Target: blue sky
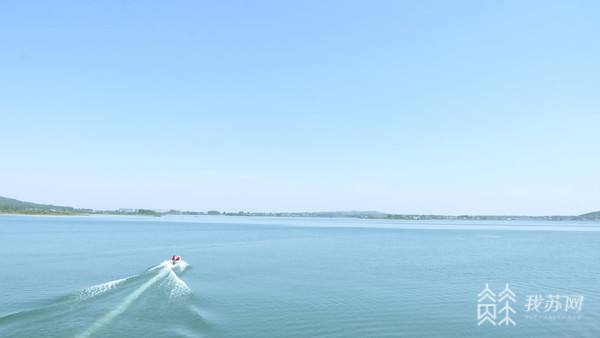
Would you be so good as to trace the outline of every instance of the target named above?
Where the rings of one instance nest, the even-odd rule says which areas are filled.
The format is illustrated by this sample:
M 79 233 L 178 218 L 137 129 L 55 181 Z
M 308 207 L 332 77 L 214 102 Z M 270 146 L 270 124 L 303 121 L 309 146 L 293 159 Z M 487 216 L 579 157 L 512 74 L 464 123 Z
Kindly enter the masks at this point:
M 600 43 L 599 3 L 592 1 L 271 1 L 149 1 L 145 3 L 120 1 L 20 1 L 0 3 L 0 195 L 35 201 L 95 208 L 128 207 L 270 211 L 331 210 L 377 210 L 400 213 L 479 214 L 576 214 L 600 209 Z

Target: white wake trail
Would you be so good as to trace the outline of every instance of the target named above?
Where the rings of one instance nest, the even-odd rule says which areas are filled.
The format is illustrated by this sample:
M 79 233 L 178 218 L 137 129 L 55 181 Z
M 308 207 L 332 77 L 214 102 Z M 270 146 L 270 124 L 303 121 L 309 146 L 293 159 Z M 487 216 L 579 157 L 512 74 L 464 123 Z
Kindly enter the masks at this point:
M 169 270 L 169 279 L 168 281 L 170 286 L 170 290 L 169 299 L 172 300 L 190 294 L 191 290 L 187 284 L 177 276 L 177 274 L 171 270 Z
M 78 297 L 79 295 L 79 300 L 85 300 L 102 294 L 116 287 L 122 283 L 134 277 L 134 276 L 129 277 L 111 281 L 96 285 L 87 288 L 80 291 Z
M 110 323 L 118 316 L 127 310 L 135 300 L 139 298 L 149 287 L 161 278 L 172 272 L 170 269 L 165 269 L 160 271 L 157 275 L 153 277 L 138 288 L 125 298 L 117 307 L 106 314 L 100 318 L 89 327 L 82 333 L 75 337 L 84 338 L 91 337 L 97 330 Z

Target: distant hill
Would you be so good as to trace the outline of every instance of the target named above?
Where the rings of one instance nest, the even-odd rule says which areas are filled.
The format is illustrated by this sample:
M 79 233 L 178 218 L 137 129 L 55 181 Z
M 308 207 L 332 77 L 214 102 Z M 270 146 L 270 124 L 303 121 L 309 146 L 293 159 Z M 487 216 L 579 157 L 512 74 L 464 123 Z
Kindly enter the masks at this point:
M 579 218 L 592 219 L 600 218 L 600 211 L 595 211 L 597 212 L 592 212 L 580 215 Z
M 97 210 L 77 208 L 72 207 L 33 203 L 0 196 L 0 214 L 17 214 L 40 215 L 74 215 L 97 214 L 135 215 L 148 216 L 160 216 L 164 214 L 153 210 L 144 209 L 122 210 Z
M 151 216 L 178 215 L 204 215 L 243 216 L 288 217 L 343 217 L 373 219 L 420 220 L 533 220 L 556 221 L 576 221 L 580 220 L 591 221 L 600 221 L 600 211 L 592 212 L 576 216 L 500 216 L 464 215 L 458 216 L 438 215 L 389 214 L 376 211 L 331 211 L 309 212 L 221 212 L 212 210 L 207 212 L 170 210 L 166 211 L 160 211 L 145 209 L 94 210 L 27 202 L 0 196 L 0 213 L 17 214 L 50 215 L 71 215 L 94 214 Z
M 75 209 L 71 207 L 59 206 L 44 204 L 40 204 L 29 202 L 22 201 L 10 198 L 0 196 L 0 211 L 3 212 L 62 212 L 73 212 Z

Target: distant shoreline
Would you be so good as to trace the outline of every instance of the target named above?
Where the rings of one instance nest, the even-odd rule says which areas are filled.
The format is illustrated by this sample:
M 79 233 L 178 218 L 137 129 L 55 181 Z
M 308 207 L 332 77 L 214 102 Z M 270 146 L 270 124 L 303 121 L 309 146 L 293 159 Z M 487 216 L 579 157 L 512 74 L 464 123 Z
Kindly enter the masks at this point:
M 314 218 L 349 218 L 371 220 L 409 220 L 413 221 L 426 220 L 466 220 L 507 221 L 513 220 L 546 221 L 600 221 L 600 217 L 596 216 L 589 217 L 583 216 L 564 216 L 560 215 L 552 216 L 509 216 L 487 215 L 462 215 L 458 216 L 440 215 L 399 215 L 395 214 L 371 215 L 363 215 L 357 214 L 353 215 L 342 213 L 301 212 L 299 213 L 288 212 L 282 213 L 264 213 L 242 212 L 233 213 L 227 212 L 212 213 L 202 212 L 160 212 L 156 211 L 130 212 L 108 211 L 79 212 L 53 211 L 21 210 L 19 211 L 9 210 L 0 210 L 0 215 L 29 216 L 95 216 L 99 215 L 114 216 L 131 216 L 152 217 L 175 216 L 223 216 L 238 217 L 242 216 L 249 217 L 267 217 Z
M 310 212 L 249 212 L 245 211 L 233 212 L 223 212 L 215 210 L 202 211 L 185 211 L 172 209 L 167 211 L 160 211 L 149 209 L 137 209 L 97 210 L 85 208 L 77 208 L 27 202 L 0 196 L 0 214 L 66 216 L 101 215 L 151 216 L 156 217 L 171 215 L 186 215 L 190 216 L 211 215 L 234 216 L 263 217 L 304 217 L 376 219 L 403 220 L 533 220 L 556 221 L 600 221 L 600 211 L 574 216 L 555 215 L 545 216 L 485 215 L 461 215 L 455 216 L 427 214 L 422 215 L 416 214 L 392 214 L 375 211 L 332 211 Z

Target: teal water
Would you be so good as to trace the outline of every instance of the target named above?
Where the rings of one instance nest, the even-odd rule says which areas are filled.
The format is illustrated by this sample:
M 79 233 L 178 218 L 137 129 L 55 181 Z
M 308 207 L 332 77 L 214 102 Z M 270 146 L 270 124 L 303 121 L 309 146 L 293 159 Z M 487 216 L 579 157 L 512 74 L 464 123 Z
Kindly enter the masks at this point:
M 414 222 L 347 219 L 233 217 L 164 217 L 160 218 L 92 216 L 76 217 L 8 216 L 0 216 L 0 337 L 429 337 L 600 337 L 600 223 L 536 222 L 510 221 L 504 222 Z M 487 284 L 498 292 L 508 283 L 516 296 L 514 320 L 516 327 L 477 326 L 477 296 Z M 581 312 L 560 312 L 554 319 L 542 313 L 532 319 L 525 310 L 526 296 L 531 294 L 584 295 Z M 180 254 L 189 265 L 171 269 L 160 265 L 173 254 Z

